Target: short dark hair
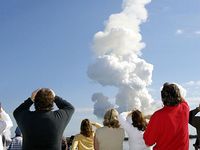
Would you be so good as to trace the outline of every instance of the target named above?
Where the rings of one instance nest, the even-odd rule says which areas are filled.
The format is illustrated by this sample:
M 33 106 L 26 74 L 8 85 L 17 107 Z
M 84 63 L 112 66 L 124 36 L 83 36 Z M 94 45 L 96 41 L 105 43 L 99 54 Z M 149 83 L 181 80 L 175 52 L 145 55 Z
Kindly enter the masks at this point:
M 180 91 L 177 85 L 175 84 L 173 84 L 165 83 L 163 86 L 161 93 L 161 95 L 162 101 L 165 106 L 173 106 L 177 105 L 182 102 L 183 99 L 182 99 Z
M 83 121 L 82 119 L 80 130 L 81 128 L 81 132 L 80 133 L 85 136 L 88 137 L 92 136 L 93 132 L 92 130 L 92 126 L 89 120 L 90 119 L 84 119 Z
M 137 128 L 138 128 L 139 131 L 144 131 L 146 129 L 147 123 L 141 111 L 137 110 L 134 110 L 132 113 L 132 125 Z
M 51 90 L 47 88 L 42 88 L 42 89 L 38 91 L 35 97 L 34 103 L 35 109 L 40 111 L 43 110 L 41 111 L 45 110 L 43 111 L 49 111 L 53 109 L 53 105 L 55 97 L 54 96 Z

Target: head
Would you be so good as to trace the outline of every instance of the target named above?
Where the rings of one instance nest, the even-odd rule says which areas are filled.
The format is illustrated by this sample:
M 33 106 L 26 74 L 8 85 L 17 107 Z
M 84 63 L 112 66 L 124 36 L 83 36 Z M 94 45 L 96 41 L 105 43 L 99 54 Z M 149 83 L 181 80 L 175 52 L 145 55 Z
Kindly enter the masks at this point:
M 62 150 L 66 150 L 68 146 L 67 143 L 67 141 L 65 137 L 62 138 L 62 143 L 61 148 Z
M 80 133 L 85 136 L 88 137 L 92 136 L 93 132 L 92 130 L 92 126 L 89 120 L 90 119 L 84 119 L 83 121 L 82 119 L 80 130 L 82 131 Z
M 35 97 L 34 104 L 36 110 L 39 111 L 49 111 L 53 109 L 54 98 L 55 98 L 51 90 L 47 88 L 43 88 L 41 89 L 37 92 L 37 93 Z
M 119 128 L 120 124 L 119 126 L 118 115 L 118 113 L 116 109 L 111 109 L 107 111 L 104 116 L 104 121 L 103 122 L 104 126 L 106 126 L 114 128 Z
M 145 120 L 143 115 L 142 112 L 139 111 L 139 110 L 136 110 L 132 111 L 132 117 L 131 115 L 132 119 L 132 125 L 137 128 L 139 129 L 137 130 L 144 131 L 146 128 L 147 124 L 146 120 Z
M 178 87 L 176 84 L 165 83 L 163 86 L 161 93 L 161 95 L 162 101 L 165 106 L 175 106 L 182 102 L 182 99 L 179 88 Z

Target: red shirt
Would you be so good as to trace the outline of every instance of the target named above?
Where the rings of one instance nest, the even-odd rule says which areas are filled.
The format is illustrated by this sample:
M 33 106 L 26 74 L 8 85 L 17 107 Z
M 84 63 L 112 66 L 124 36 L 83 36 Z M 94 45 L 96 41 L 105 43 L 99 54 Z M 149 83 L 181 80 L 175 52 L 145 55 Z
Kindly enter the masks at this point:
M 184 101 L 183 102 L 176 106 L 165 106 L 161 109 L 157 111 L 153 114 L 145 131 L 144 136 L 144 140 L 146 145 L 150 146 L 154 145 L 153 150 L 188 150 L 189 148 L 189 135 L 188 130 L 189 112 L 189 108 L 188 104 Z

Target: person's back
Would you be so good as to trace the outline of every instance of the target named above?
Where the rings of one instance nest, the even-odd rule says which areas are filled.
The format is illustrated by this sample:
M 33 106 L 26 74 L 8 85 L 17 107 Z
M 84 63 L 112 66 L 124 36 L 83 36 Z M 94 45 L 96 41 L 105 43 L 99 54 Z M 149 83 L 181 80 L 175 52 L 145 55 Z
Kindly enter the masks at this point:
M 53 96 L 55 97 L 54 101 L 57 106 L 60 110 L 52 111 L 51 111 L 43 109 L 44 110 L 29 111 L 30 107 L 33 103 L 30 98 L 28 99 L 22 104 L 14 111 L 14 116 L 21 131 L 23 135 L 23 150 L 60 150 L 61 148 L 62 138 L 63 132 L 71 117 L 74 111 L 74 109 L 72 105 L 66 101 L 57 96 Z M 40 106 L 36 106 L 36 101 L 35 103 L 35 107 L 42 107 Z
M 96 136 L 98 140 L 99 144 L 99 150 L 122 150 L 123 148 L 123 142 L 125 134 L 123 129 L 121 128 L 114 128 L 105 126 L 105 127 L 98 128 L 96 131 Z
M 131 112 L 125 112 L 121 113 L 118 117 L 121 127 L 125 130 L 128 135 L 129 150 L 148 150 L 152 148 L 146 146 L 144 142 L 143 135 L 144 131 L 146 128 L 146 121 L 143 117 L 142 113 L 140 111 L 136 110 L 135 110 Z M 130 123 L 127 117 L 131 117 L 131 121 Z
M 162 92 L 162 99 L 165 106 L 161 109 L 155 112 L 152 116 L 146 130 L 145 129 L 144 137 L 145 143 L 149 146 L 154 145 L 153 149 L 156 150 L 188 150 L 189 148 L 189 142 L 188 127 L 189 113 L 189 109 L 188 105 L 183 99 L 180 95 L 179 89 L 173 84 L 169 84 L 171 85 L 167 85 L 167 90 L 169 87 L 169 91 L 165 92 L 165 88 Z M 170 99 L 165 100 L 163 95 L 167 95 Z
M 100 150 L 122 150 L 123 148 L 123 143 L 125 135 L 124 129 L 120 128 L 120 125 L 118 119 L 118 113 L 116 109 L 111 109 L 107 111 L 104 116 L 104 120 L 103 123 L 104 127 L 99 128 L 96 130 L 94 143 L 95 149 Z
M 96 127 L 97 128 L 101 127 L 101 125 L 97 123 L 93 122 L 92 123 L 89 119 L 85 119 L 83 120 L 82 120 L 80 128 L 80 134 L 78 134 L 74 137 L 71 150 L 76 150 L 78 147 L 78 150 L 94 150 L 94 132 L 92 126 Z
M 76 150 L 78 147 L 78 150 L 94 150 L 93 141 L 94 141 L 94 137 L 93 135 L 89 137 L 87 137 L 81 134 L 78 134 L 74 137 L 74 141 L 72 145 L 72 150 Z M 77 142 L 76 146 L 75 147 L 74 143 Z
M 188 117 L 188 105 L 185 103 L 187 102 L 183 102 L 177 106 L 166 106 L 162 109 L 154 113 L 149 124 L 149 126 L 156 126 L 154 127 L 158 135 L 156 143 L 156 146 L 153 148 L 156 150 L 158 146 L 158 149 L 169 150 L 173 149 L 180 150 L 187 150 L 186 145 L 188 145 L 188 121 L 187 123 Z M 151 132 L 150 129 L 146 128 L 147 132 Z M 152 125 L 151 121 L 155 121 L 155 125 L 154 122 Z

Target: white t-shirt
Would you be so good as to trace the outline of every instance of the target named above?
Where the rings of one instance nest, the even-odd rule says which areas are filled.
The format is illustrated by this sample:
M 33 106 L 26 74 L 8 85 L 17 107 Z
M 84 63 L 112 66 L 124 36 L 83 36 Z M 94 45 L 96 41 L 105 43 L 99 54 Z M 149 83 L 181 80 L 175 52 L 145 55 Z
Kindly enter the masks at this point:
M 118 117 L 118 119 L 122 128 L 124 128 L 124 129 L 128 135 L 129 139 L 128 141 L 129 145 L 129 150 L 150 150 L 151 148 L 146 146 L 145 142 L 144 144 L 143 135 L 144 132 L 143 131 L 139 131 L 136 127 L 134 127 L 130 121 L 131 120 L 127 120 L 128 112 L 125 112 L 121 113 Z

